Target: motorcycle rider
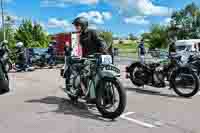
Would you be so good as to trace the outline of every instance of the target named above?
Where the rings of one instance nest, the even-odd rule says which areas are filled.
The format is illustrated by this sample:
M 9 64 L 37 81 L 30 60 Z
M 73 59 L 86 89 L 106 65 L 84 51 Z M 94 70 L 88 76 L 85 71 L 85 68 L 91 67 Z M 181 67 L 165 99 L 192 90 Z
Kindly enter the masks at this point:
M 176 47 L 175 43 L 177 39 L 175 38 L 176 39 L 171 40 L 173 39 L 169 40 L 171 41 L 169 45 L 169 56 L 175 55 L 176 53 Z
M 72 24 L 75 26 L 76 30 L 80 35 L 80 43 L 82 47 L 82 56 L 84 57 L 88 57 L 86 56 L 91 55 L 95 53 L 107 53 L 107 47 L 106 43 L 98 34 L 95 30 L 92 30 L 88 28 L 88 20 L 86 18 L 82 17 L 77 17 L 73 22 Z
M 82 17 L 77 17 L 73 22 L 72 24 L 74 25 L 77 32 L 80 36 L 80 43 L 82 47 L 82 56 L 84 57 L 88 57 L 86 56 L 91 55 L 97 53 L 102 53 L 106 54 L 107 52 L 107 45 L 105 41 L 100 37 L 96 31 L 88 28 L 88 20 L 86 18 Z M 70 80 L 67 80 L 68 79 L 70 79 L 70 75 L 71 73 L 69 69 L 68 68 L 65 77 L 66 75 L 66 86 L 68 84 L 70 86 Z M 87 102 L 95 102 L 94 99 L 91 99 L 91 100 Z M 67 56 L 68 53 L 69 55 L 68 51 L 65 51 Z M 72 49 L 68 49 L 69 51 Z M 69 87 L 67 88 L 68 90 L 69 88 Z
M 18 65 L 18 69 L 20 69 L 17 71 L 22 71 L 22 70 L 26 71 L 27 66 L 26 65 L 26 57 L 25 53 L 24 44 L 22 42 L 18 42 L 16 45 L 17 51 L 16 50 L 17 57 L 17 61 L 16 65 Z

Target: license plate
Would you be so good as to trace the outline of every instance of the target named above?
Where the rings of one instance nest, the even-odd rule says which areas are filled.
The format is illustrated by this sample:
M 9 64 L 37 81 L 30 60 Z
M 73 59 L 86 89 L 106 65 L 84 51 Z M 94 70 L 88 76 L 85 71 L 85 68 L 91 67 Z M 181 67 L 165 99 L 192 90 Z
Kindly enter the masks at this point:
M 112 64 L 112 57 L 109 55 L 101 55 L 101 64 L 106 65 Z
M 110 65 L 106 66 L 104 66 L 104 70 L 111 71 L 113 71 L 117 73 L 120 73 L 120 69 L 117 68 L 117 67 Z

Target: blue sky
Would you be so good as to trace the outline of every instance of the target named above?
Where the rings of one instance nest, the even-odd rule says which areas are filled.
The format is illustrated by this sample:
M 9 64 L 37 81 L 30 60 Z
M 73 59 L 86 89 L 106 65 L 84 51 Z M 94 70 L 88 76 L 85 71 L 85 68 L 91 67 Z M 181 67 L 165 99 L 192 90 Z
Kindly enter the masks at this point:
M 152 24 L 166 24 L 169 22 L 172 11 L 178 10 L 184 7 L 193 1 L 200 7 L 200 0 L 5 0 L 5 9 L 8 14 L 12 16 L 19 23 L 22 18 L 30 18 L 35 21 L 39 22 L 44 27 L 47 32 L 52 33 L 65 32 L 74 30 L 71 24 L 72 20 L 77 16 L 83 16 L 87 17 L 91 24 L 90 26 L 91 28 L 104 29 L 112 31 L 116 35 L 121 36 L 125 36 L 130 33 L 137 35 L 148 31 Z

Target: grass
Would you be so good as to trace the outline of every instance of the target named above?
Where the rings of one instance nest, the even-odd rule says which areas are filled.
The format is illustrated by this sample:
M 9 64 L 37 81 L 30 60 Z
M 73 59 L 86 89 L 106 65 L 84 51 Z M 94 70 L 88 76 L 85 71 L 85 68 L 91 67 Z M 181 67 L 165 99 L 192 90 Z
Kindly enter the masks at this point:
M 128 43 L 115 44 L 114 47 L 114 48 L 118 48 L 119 50 L 119 52 L 120 56 L 131 57 L 137 57 L 137 51 L 138 43 L 135 41 L 128 41 Z M 145 48 L 148 48 L 148 44 L 145 44 Z
M 124 49 L 122 50 L 127 49 L 136 49 L 137 48 L 137 44 L 136 43 L 132 41 L 133 42 L 119 44 L 115 44 L 114 46 L 115 48 Z

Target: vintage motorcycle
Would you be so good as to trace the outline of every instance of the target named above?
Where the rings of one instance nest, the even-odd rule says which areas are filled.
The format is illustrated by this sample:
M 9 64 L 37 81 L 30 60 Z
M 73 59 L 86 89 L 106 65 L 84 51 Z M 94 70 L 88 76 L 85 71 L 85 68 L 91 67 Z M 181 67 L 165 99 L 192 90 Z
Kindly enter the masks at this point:
M 200 78 L 200 56 L 195 54 L 194 55 L 190 55 L 187 61 L 187 63 L 191 65 L 195 70 L 196 68 L 197 74 Z
M 3 93 L 9 92 L 9 78 L 8 73 L 12 66 L 11 64 L 13 64 L 10 61 L 9 54 L 9 50 L 7 46 L 5 45 L 7 45 L 7 41 L 3 41 L 2 43 L 1 41 L 0 52 L 0 94 L 5 94 Z
M 121 76 L 120 75 L 120 71 L 117 67 L 112 64 L 112 58 L 110 55 L 106 55 L 96 54 L 88 56 L 88 58 L 83 58 L 75 57 L 71 56 L 71 52 L 72 50 L 70 47 L 70 50 L 65 50 L 69 52 L 67 53 L 65 57 L 65 65 L 63 69 L 61 71 L 61 76 L 65 78 L 65 80 L 70 80 L 70 85 L 66 83 L 66 87 L 64 88 L 64 92 L 66 92 L 71 100 L 76 101 L 80 98 L 86 100 L 86 101 L 91 99 L 95 100 L 95 103 L 97 108 L 104 118 L 113 119 L 114 119 L 120 116 L 123 112 L 126 106 L 126 95 L 125 91 L 117 77 Z M 65 77 L 70 77 L 69 79 Z M 66 75 L 70 74 L 70 76 Z
M 139 62 L 132 63 L 131 65 L 126 68 L 127 76 L 127 78 L 131 78 L 130 79 L 134 85 L 139 86 L 149 85 L 154 87 L 161 88 L 166 87 L 166 81 L 170 82 L 169 83 L 170 89 L 172 88 L 179 96 L 184 97 L 191 97 L 195 95 L 198 92 L 199 88 L 199 79 L 196 73 L 196 69 L 193 69 L 189 64 L 185 64 L 181 63 L 181 56 L 169 56 L 169 60 L 165 61 L 165 63 L 157 62 L 159 63 L 142 64 Z
M 32 65 L 35 66 L 42 68 L 49 66 L 47 67 L 52 68 L 54 67 L 52 66 L 56 66 L 56 62 L 51 61 L 50 59 L 50 55 L 46 52 L 42 53 L 35 53 L 35 54 L 31 59 Z

